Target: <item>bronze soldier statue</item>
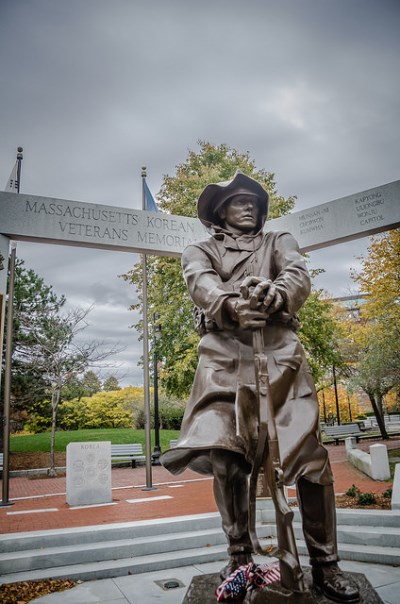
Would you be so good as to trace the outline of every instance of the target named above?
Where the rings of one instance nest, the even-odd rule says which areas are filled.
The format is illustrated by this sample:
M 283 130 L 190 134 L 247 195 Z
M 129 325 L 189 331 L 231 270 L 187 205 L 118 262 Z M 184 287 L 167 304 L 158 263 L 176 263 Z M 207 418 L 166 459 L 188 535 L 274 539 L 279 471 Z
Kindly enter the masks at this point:
M 263 227 L 267 217 L 269 200 L 268 194 L 257 181 L 237 171 L 232 181 L 208 185 L 198 199 L 198 217 L 213 233 L 208 240 L 188 246 L 183 252 L 182 265 L 189 293 L 196 307 L 195 318 L 201 338 L 198 348 L 199 361 L 190 398 L 184 416 L 177 447 L 166 452 L 160 460 L 174 475 L 188 468 L 214 477 L 214 493 L 228 542 L 229 563 L 220 573 L 224 578 L 242 564 L 252 561 L 253 546 L 249 524 L 249 478 L 254 463 L 259 427 L 252 337 L 254 330 L 261 330 L 268 367 L 270 391 L 273 404 L 283 478 L 287 486 L 296 483 L 305 539 L 309 553 L 314 585 L 328 597 L 337 602 L 358 602 L 359 591 L 338 567 L 335 502 L 332 473 L 327 452 L 320 441 L 318 400 L 304 351 L 296 334 L 298 323 L 296 313 L 310 294 L 310 277 L 296 241 L 288 232 L 264 232 Z

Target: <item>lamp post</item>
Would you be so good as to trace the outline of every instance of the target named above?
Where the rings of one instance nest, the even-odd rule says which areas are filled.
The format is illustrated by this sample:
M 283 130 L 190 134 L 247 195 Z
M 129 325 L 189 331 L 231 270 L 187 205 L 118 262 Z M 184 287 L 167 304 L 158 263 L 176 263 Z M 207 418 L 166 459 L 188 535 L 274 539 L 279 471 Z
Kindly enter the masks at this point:
M 335 365 L 332 366 L 333 379 L 335 396 L 336 407 L 337 417 L 337 422 L 339 426 L 341 424 L 340 417 L 339 402 L 338 397 L 338 393 L 336 377 L 336 372 Z
M 349 393 L 347 390 L 347 398 L 348 404 L 349 416 L 350 422 L 354 421 L 352 419 L 351 402 Z
M 161 454 L 159 428 L 160 430 L 159 412 L 158 389 L 158 375 L 156 343 L 161 336 L 161 325 L 157 322 L 158 318 L 158 314 L 154 312 L 153 319 L 154 323 L 153 332 L 153 353 L 154 391 L 154 414 L 155 436 L 155 443 L 152 458 L 152 465 L 157 466 L 161 465 L 159 458 Z
M 325 395 L 324 390 L 323 388 L 322 393 L 323 408 L 324 418 L 324 422 L 327 423 L 327 419 L 326 406 Z

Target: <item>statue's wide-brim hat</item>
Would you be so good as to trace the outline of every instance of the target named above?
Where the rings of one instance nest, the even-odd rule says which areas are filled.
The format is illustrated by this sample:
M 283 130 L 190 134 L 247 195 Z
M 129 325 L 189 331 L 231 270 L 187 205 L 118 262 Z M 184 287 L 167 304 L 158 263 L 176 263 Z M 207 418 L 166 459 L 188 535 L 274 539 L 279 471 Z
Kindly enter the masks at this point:
M 199 219 L 204 225 L 208 227 L 219 224 L 219 219 L 217 211 L 223 204 L 231 198 L 237 195 L 249 195 L 257 197 L 259 206 L 260 228 L 265 221 L 268 213 L 269 195 L 259 182 L 241 172 L 237 171 L 232 180 L 207 185 L 199 197 L 197 206 Z

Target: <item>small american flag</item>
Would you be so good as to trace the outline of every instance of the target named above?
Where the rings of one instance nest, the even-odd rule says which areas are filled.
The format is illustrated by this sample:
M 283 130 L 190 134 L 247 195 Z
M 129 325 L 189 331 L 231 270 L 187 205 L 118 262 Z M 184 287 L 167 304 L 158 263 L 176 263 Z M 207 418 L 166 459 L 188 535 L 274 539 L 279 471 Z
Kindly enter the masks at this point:
M 260 565 L 253 563 L 241 566 L 236 570 L 216 589 L 215 594 L 218 602 L 240 599 L 248 592 L 246 591 L 264 587 L 280 580 L 280 575 L 279 562 L 273 562 Z

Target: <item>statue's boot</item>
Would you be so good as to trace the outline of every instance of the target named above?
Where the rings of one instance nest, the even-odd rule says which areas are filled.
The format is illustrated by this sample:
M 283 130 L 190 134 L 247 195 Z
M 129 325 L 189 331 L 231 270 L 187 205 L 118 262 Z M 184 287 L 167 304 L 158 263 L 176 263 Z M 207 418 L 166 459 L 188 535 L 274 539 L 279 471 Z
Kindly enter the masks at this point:
M 214 450 L 211 455 L 214 478 L 214 495 L 222 520 L 222 526 L 229 544 L 228 550 L 229 558 L 228 564 L 221 570 L 220 575 L 223 580 L 240 566 L 252 562 L 252 547 L 248 527 L 248 495 L 249 481 L 248 466 L 240 456 L 232 452 L 221 450 Z
M 312 566 L 312 572 L 313 582 L 316 588 L 327 597 L 335 602 L 344 603 L 356 603 L 360 601 L 360 595 L 357 587 L 341 570 L 336 563 L 330 563 L 326 565 Z
M 309 554 L 312 571 L 313 582 L 317 589 L 330 599 L 336 602 L 345 603 L 359 602 L 360 598 L 359 591 L 357 587 L 346 574 L 342 572 L 337 563 L 339 559 L 337 552 L 336 517 L 335 497 L 332 485 L 321 485 L 313 483 L 303 477 L 297 482 L 300 510 L 302 515 L 303 531 Z

